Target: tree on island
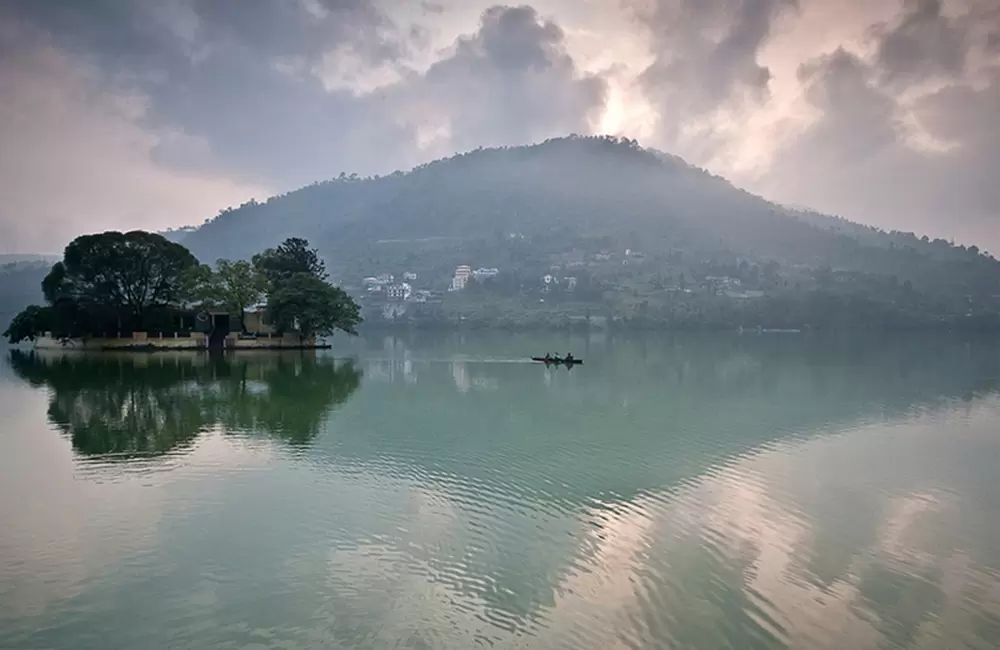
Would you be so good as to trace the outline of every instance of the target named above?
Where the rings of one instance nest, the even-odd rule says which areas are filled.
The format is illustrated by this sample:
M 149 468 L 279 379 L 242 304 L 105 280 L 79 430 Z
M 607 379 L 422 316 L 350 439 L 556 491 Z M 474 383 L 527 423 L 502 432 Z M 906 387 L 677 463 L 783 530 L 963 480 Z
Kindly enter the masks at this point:
M 266 288 L 268 317 L 279 331 L 296 331 L 304 338 L 328 336 L 339 330 L 356 335 L 356 327 L 362 321 L 359 306 L 347 293 L 326 281 L 327 275 L 324 264 L 315 249 L 310 249 L 307 240 L 291 237 L 277 247 L 254 256 L 253 265 L 264 280 Z
M 219 260 L 216 271 L 200 264 L 185 247 L 155 234 L 135 231 L 127 233 L 111 232 L 79 237 L 66 247 L 63 260 L 54 265 L 41 284 L 48 306 L 31 305 L 16 316 L 3 335 L 12 343 L 34 339 L 48 331 L 61 338 L 91 337 L 122 329 L 143 330 L 175 321 L 178 313 L 193 305 L 221 305 L 242 317 L 244 310 L 266 295 L 268 302 L 268 315 L 279 331 L 296 331 L 304 338 L 329 335 L 338 330 L 354 334 L 361 319 L 358 306 L 346 292 L 328 283 L 323 263 L 305 239 L 289 239 L 279 246 L 254 256 L 253 262 Z
M 42 292 L 49 306 L 29 306 L 16 316 L 4 334 L 11 343 L 34 339 L 48 331 L 61 338 L 86 337 L 109 331 L 141 328 L 181 300 L 188 273 L 197 266 L 197 260 L 186 248 L 159 235 L 140 231 L 124 233 L 111 231 L 77 238 L 66 247 L 62 260 L 54 265 L 42 282 Z
M 35 305 L 30 305 L 14 317 L 3 334 L 12 344 L 24 340 L 33 340 L 44 332 L 53 330 L 52 317 L 52 308 Z
M 267 305 L 268 317 L 278 331 L 297 331 L 302 338 L 332 336 L 337 329 L 353 335 L 357 334 L 356 327 L 361 321 L 358 306 L 346 292 L 310 274 L 296 273 L 280 283 L 268 294 Z
M 141 325 L 150 309 L 169 305 L 179 301 L 184 285 L 185 272 L 198 265 L 197 259 L 184 246 L 171 242 L 160 235 L 141 231 L 133 231 L 128 233 L 110 232 L 78 237 L 65 248 L 63 261 L 56 263 L 42 284 L 45 299 L 53 305 L 61 301 L 69 301 L 88 311 L 109 310 L 130 315 L 134 325 Z
M 223 307 L 233 314 L 238 314 L 241 330 L 245 330 L 245 315 L 246 309 L 258 303 L 264 298 L 266 285 L 264 279 L 254 268 L 251 263 L 243 260 L 234 261 L 218 259 L 215 271 L 204 265 L 193 278 L 191 294 L 202 306 L 214 306 Z
M 288 280 L 296 274 L 307 274 L 325 282 L 328 276 L 324 262 L 320 259 L 316 250 L 309 248 L 309 242 L 301 238 L 289 238 L 276 248 L 270 248 L 252 258 L 254 268 L 265 278 L 271 291 L 283 282 Z

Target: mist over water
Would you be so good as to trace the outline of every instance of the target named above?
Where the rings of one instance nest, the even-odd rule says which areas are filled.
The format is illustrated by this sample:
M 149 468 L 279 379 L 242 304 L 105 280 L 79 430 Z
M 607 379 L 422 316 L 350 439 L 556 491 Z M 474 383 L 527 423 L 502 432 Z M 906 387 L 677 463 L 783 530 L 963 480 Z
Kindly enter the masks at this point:
M 56 356 L 6 351 L 0 370 L 0 522 L 0 647 L 229 647 L 904 648 L 989 648 L 1000 638 L 1000 431 L 1000 355 L 992 341 L 912 337 L 835 339 L 792 336 L 553 336 L 471 334 L 339 338 L 330 354 L 249 354 L 212 359 L 194 354 Z M 586 363 L 570 370 L 525 362 L 530 355 L 570 351 Z

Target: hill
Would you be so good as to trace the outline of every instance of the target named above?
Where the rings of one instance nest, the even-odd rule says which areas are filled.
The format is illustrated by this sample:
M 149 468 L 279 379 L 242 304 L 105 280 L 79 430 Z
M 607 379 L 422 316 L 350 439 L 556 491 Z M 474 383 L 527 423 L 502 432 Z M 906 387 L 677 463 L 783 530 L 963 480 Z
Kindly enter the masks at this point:
M 572 136 L 525 147 L 477 150 L 383 177 L 365 178 L 345 175 L 270 199 L 225 210 L 197 229 L 176 236 L 202 260 L 245 258 L 290 236 L 307 237 L 322 253 L 335 280 L 359 291 L 364 276 L 416 272 L 423 299 L 443 296 L 436 308 L 387 308 L 379 286 L 370 286 L 369 315 L 437 320 L 454 318 L 493 323 L 566 322 L 596 315 L 639 324 L 678 326 L 927 326 L 994 326 L 1000 289 L 1000 263 L 977 250 L 897 232 L 886 232 L 838 218 L 776 205 L 671 156 L 640 147 L 635 140 Z M 462 292 L 445 292 L 458 264 L 500 269 L 496 277 L 485 276 Z
M 52 262 L 45 256 L 9 256 L 9 259 L 19 259 L 27 261 L 16 261 L 0 262 L 0 331 L 5 330 L 13 317 L 25 307 L 31 304 L 39 303 L 43 300 L 41 285 L 42 281 L 51 268 Z

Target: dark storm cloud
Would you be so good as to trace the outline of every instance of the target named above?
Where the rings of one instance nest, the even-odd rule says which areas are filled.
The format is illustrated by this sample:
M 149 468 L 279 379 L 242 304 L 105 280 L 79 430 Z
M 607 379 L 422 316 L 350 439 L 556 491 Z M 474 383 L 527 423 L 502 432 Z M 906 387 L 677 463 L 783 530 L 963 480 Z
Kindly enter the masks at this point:
M 903 13 L 893 24 L 876 29 L 876 56 L 866 60 L 842 50 L 802 65 L 799 72 L 808 102 L 820 116 L 807 131 L 783 146 L 769 176 L 784 187 L 783 196 L 789 200 L 806 202 L 884 226 L 987 242 L 996 253 L 1000 249 L 1000 120 L 1000 60 L 985 53 L 985 40 L 973 39 L 973 28 L 982 28 L 981 21 L 969 21 L 971 14 L 952 18 L 943 16 L 936 2 L 908 2 Z M 975 77 L 967 73 L 965 61 L 974 55 L 984 62 Z M 923 80 L 937 79 L 938 89 L 913 96 Z
M 766 99 L 771 74 L 769 69 L 758 62 L 758 53 L 769 37 L 774 21 L 782 11 L 798 6 L 795 0 L 656 0 L 631 3 L 636 16 L 649 31 L 656 60 L 641 74 L 640 81 L 644 91 L 660 114 L 659 135 L 669 145 L 677 145 L 678 135 L 690 121 L 699 121 L 717 108 Z

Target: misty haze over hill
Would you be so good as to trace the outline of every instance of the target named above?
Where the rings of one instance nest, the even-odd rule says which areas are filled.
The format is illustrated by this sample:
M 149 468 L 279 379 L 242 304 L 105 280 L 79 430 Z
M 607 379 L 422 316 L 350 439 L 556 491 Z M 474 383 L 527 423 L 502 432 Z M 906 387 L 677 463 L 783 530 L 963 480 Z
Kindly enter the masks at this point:
M 201 259 L 245 258 L 290 236 L 306 237 L 325 257 L 336 281 L 359 289 L 362 277 L 418 269 L 424 289 L 444 292 L 456 266 L 499 268 L 504 282 L 491 282 L 493 298 L 532 295 L 539 277 L 552 273 L 585 278 L 585 288 L 566 300 L 602 306 L 612 316 L 658 313 L 660 322 L 675 322 L 679 296 L 693 293 L 688 284 L 718 296 L 726 292 L 704 285 L 704 278 L 731 277 L 745 296 L 790 299 L 825 291 L 877 301 L 895 316 L 868 314 L 865 318 L 902 324 L 917 314 L 934 319 L 946 314 L 968 316 L 977 309 L 993 310 L 1000 291 L 1000 264 L 974 246 L 968 248 L 907 233 L 887 232 L 815 212 L 785 208 L 739 189 L 723 179 L 625 138 L 572 136 L 525 147 L 480 149 L 383 177 L 346 176 L 224 212 L 192 232 L 174 234 Z M 697 312 L 702 319 L 707 306 L 684 304 L 684 313 Z M 623 259 L 626 250 L 641 253 L 639 259 Z M 522 305 L 494 309 L 524 310 Z
M 887 233 L 842 219 L 804 210 L 789 209 L 761 199 L 675 157 L 641 147 L 632 139 L 570 136 L 531 146 L 477 150 L 383 177 L 360 178 L 354 175 L 319 183 L 258 203 L 254 201 L 223 212 L 202 226 L 177 238 L 202 259 L 243 258 L 288 236 L 306 237 L 321 249 L 335 270 L 346 272 L 378 249 L 381 241 L 444 238 L 463 241 L 488 240 L 511 233 L 553 240 L 553 253 L 571 250 L 578 237 L 610 237 L 611 248 L 640 248 L 647 252 L 686 250 L 705 256 L 740 256 L 755 260 L 907 275 L 909 258 L 944 262 L 959 259 L 965 264 L 993 268 L 994 261 L 979 254 L 978 248 L 955 247 L 942 240 L 923 241 L 907 233 Z M 460 263 L 465 252 L 456 249 L 449 262 Z

